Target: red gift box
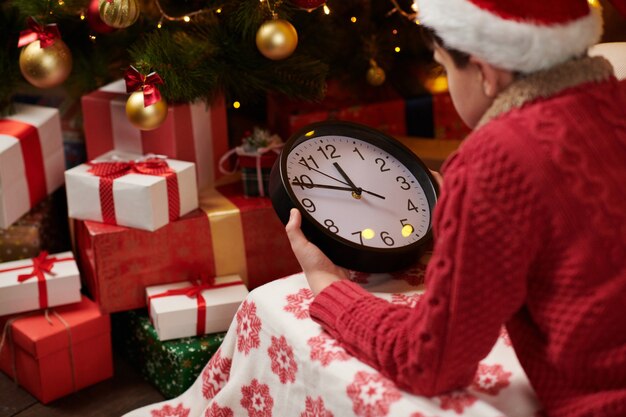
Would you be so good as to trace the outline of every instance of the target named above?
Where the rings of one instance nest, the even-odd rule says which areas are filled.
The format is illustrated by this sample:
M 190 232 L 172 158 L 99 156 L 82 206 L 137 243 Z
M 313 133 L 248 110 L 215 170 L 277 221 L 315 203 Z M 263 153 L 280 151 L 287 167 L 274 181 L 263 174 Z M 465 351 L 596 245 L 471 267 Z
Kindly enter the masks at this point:
M 145 307 L 145 287 L 153 285 L 177 282 L 187 280 L 200 273 L 215 275 L 211 254 L 211 244 L 209 225 L 205 214 L 198 209 L 190 213 L 156 231 L 152 232 L 89 221 L 75 221 L 75 233 L 81 276 L 88 291 L 105 312 L 116 312 Z
M 465 138 L 472 130 L 463 122 L 455 108 L 450 95 L 448 92 L 437 93 L 432 95 L 433 115 L 434 131 L 436 139 L 450 139 L 459 140 Z
M 241 182 L 206 190 L 200 194 L 200 208 L 154 232 L 150 232 L 89 221 L 75 221 L 75 233 L 82 276 L 85 286 L 104 311 L 108 313 L 146 307 L 145 288 L 149 286 L 178 282 L 196 278 L 202 275 L 219 276 L 234 274 L 240 275 L 249 289 L 300 271 L 300 267 L 292 252 L 282 224 L 276 215 L 269 199 L 265 198 L 248 198 L 243 195 Z
M 48 403 L 56 399 L 111 377 L 113 373 L 109 315 L 103 315 L 97 305 L 84 296 L 80 303 L 55 308 L 31 314 L 22 314 L 0 318 L 5 343 L 0 351 L 0 369 L 43 403 Z
M 124 81 L 120 80 L 82 97 L 82 102 L 86 147 L 88 160 L 92 160 L 109 151 L 115 150 L 139 154 L 154 154 L 165 155 L 170 158 L 196 163 L 199 189 L 212 184 L 216 178 L 221 177 L 218 167 L 219 158 L 228 150 L 228 133 L 225 102 L 222 96 L 208 106 L 203 102 L 169 105 L 168 115 L 164 123 L 154 130 L 142 131 L 132 126 L 128 120 L 125 111 L 125 104 L 128 96 L 125 92 Z
M 211 227 L 211 235 L 216 276 L 235 274 L 240 275 L 250 290 L 273 280 L 302 271 L 292 251 L 282 223 L 277 216 L 269 198 L 248 198 L 243 193 L 241 181 L 219 187 L 215 190 L 204 190 L 200 195 L 200 206 L 207 214 Z
M 351 94 L 347 94 L 338 83 L 330 82 L 326 97 L 321 103 L 314 103 L 290 100 L 283 96 L 269 95 L 267 109 L 269 129 L 276 132 L 285 140 L 299 129 L 311 123 L 328 120 L 340 120 L 363 124 L 382 131 L 390 135 L 406 135 L 406 120 L 404 99 L 390 89 L 365 89 L 358 99 Z

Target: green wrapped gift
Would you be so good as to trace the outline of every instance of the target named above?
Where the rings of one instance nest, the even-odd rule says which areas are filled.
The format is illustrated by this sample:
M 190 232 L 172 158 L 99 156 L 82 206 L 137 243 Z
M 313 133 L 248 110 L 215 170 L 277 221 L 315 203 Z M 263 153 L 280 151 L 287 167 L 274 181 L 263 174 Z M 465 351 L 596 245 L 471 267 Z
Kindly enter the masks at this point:
M 116 342 L 130 360 L 139 370 L 167 399 L 177 397 L 189 388 L 212 356 L 218 349 L 224 339 L 225 333 L 218 333 L 195 337 L 190 337 L 160 342 L 145 310 L 135 310 L 113 315 Z

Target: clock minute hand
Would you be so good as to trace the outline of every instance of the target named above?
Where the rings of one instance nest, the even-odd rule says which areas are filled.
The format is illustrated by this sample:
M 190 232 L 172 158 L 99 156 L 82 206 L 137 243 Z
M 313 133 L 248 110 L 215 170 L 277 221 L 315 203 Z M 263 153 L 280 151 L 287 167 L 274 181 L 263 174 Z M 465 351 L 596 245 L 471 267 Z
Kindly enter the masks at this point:
M 300 186 L 304 188 L 320 188 L 337 190 L 344 191 L 350 191 L 354 192 L 353 188 L 347 187 L 342 187 L 324 184 L 304 183 L 298 181 L 294 181 L 290 184 Z M 383 196 L 367 190 L 358 189 L 362 192 L 366 193 L 381 199 L 387 199 Z
M 321 188 L 337 190 L 346 191 L 353 191 L 353 189 L 348 187 L 342 187 L 330 185 L 322 184 L 304 183 L 297 181 L 295 182 L 291 182 L 292 185 L 295 185 L 300 186 L 306 188 Z
M 304 166 L 308 169 L 314 171 L 327 177 L 342 184 L 349 185 L 349 184 L 332 176 L 325 173 L 317 169 L 307 166 L 307 165 L 300 162 L 299 163 Z

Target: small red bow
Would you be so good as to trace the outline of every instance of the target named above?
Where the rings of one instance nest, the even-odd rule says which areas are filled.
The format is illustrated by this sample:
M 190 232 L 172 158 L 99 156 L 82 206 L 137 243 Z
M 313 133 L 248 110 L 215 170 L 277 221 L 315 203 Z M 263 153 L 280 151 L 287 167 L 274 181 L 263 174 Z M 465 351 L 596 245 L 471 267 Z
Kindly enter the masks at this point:
M 155 71 L 146 76 L 140 73 L 137 69 L 131 66 L 125 72 L 124 77 L 126 84 L 127 93 L 130 93 L 142 90 L 144 97 L 144 107 L 147 107 L 161 100 L 161 94 L 156 85 L 159 84 L 164 84 L 163 80 Z
M 107 162 L 91 162 L 89 172 L 99 177 L 108 178 L 117 178 L 132 172 L 148 175 L 163 175 L 172 172 L 169 166 L 165 160 L 160 158 L 149 158 L 143 161 L 131 161 L 123 162 L 119 161 Z
M 36 21 L 33 17 L 28 17 L 27 23 L 29 28 L 20 32 L 20 36 L 18 42 L 18 48 L 29 44 L 37 40 L 40 40 L 40 45 L 43 49 L 54 44 L 55 40 L 61 37 L 59 30 L 56 24 L 43 25 Z
M 46 251 L 42 251 L 34 258 L 32 258 L 33 266 L 33 270 L 28 274 L 24 274 L 18 275 L 18 282 L 22 282 L 27 280 L 33 277 L 37 277 L 42 280 L 44 279 L 44 273 L 48 274 L 53 275 L 52 271 L 56 258 L 48 258 L 48 254 Z

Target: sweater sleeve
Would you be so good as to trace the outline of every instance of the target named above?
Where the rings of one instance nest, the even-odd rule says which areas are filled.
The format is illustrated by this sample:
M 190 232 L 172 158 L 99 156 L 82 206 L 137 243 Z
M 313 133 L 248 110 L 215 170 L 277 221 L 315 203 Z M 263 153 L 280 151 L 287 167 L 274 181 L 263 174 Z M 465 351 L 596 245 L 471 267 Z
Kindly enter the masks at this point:
M 501 326 L 523 305 L 526 293 L 526 278 L 536 245 L 532 236 L 531 223 L 533 194 L 525 183 L 522 171 L 510 162 L 506 152 L 489 146 L 455 154 L 446 166 L 444 185 L 434 218 L 435 248 L 426 272 L 426 293 L 414 308 L 392 304 L 370 294 L 352 282 L 342 281 L 329 286 L 316 297 L 310 308 L 311 317 L 319 323 L 353 355 L 378 370 L 401 387 L 417 394 L 432 396 L 467 385 L 473 378 L 479 361 L 487 355 L 498 337 Z

